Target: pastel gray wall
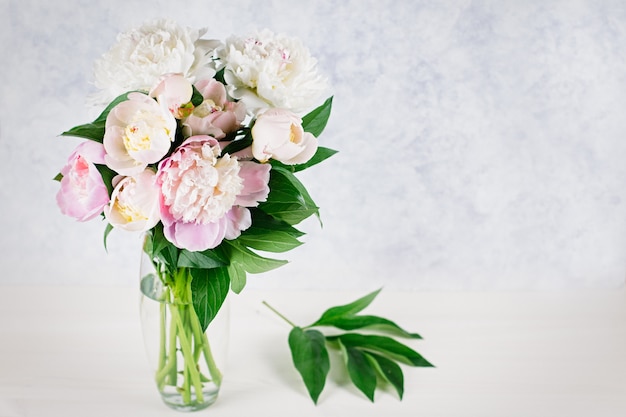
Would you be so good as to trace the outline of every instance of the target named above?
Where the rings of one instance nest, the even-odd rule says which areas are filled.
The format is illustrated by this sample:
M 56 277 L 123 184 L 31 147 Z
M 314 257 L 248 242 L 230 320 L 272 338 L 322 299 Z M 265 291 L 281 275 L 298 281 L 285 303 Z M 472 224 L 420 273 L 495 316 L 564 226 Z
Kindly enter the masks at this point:
M 322 209 L 323 230 L 313 221 L 303 223 L 307 244 L 285 255 L 292 262 L 280 270 L 248 279 L 252 287 L 326 288 L 473 289 L 528 289 L 614 287 L 623 284 L 626 269 L 626 1 L 576 1 L 303 1 L 113 0 L 102 2 L 83 0 L 2 0 L 0 7 L 0 38 L 2 45 L 0 81 L 0 283 L 22 283 L 134 285 L 137 279 L 139 237 L 121 232 L 112 233 L 107 255 L 101 244 L 104 225 L 99 219 L 83 225 L 61 215 L 55 205 L 56 182 L 51 181 L 78 140 L 56 137 L 62 130 L 91 120 L 95 113 L 83 105 L 90 91 L 92 61 L 109 48 L 117 33 L 155 17 L 169 17 L 189 26 L 208 28 L 208 36 L 219 39 L 265 27 L 302 38 L 334 85 L 334 113 L 321 142 L 341 153 L 301 177 Z

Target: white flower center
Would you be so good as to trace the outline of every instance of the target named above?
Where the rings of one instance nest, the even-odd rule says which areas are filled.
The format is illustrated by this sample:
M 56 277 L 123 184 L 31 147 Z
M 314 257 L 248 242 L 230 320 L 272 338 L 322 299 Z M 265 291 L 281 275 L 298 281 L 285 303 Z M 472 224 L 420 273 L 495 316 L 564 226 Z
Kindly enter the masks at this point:
M 128 223 L 147 220 L 149 218 L 139 208 L 135 206 L 134 202 L 136 199 L 136 182 L 134 179 L 130 179 L 121 187 L 114 203 L 114 208 L 124 220 L 124 221 Z
M 131 121 L 126 127 L 124 131 L 123 142 L 126 149 L 130 152 L 136 152 L 150 149 L 152 140 L 157 138 L 164 137 L 169 140 L 171 132 L 167 125 L 166 120 L 161 116 L 152 112 L 140 110 L 136 112 Z

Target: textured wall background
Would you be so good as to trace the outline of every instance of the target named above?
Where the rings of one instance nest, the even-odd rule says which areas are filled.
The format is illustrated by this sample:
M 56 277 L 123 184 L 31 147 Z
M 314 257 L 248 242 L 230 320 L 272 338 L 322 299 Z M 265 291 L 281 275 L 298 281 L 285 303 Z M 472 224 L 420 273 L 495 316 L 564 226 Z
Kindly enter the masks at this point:
M 169 17 L 192 27 L 208 27 L 208 37 L 220 38 L 265 27 L 299 37 L 307 44 L 334 85 L 335 109 L 321 143 L 341 153 L 301 177 L 322 210 L 323 230 L 313 220 L 304 224 L 307 244 L 285 256 L 293 262 L 279 270 L 248 279 L 253 287 L 332 288 L 472 289 L 529 289 L 611 287 L 623 284 L 626 273 L 626 6 L 623 1 L 393 1 L 375 0 L 329 1 L 215 1 L 201 0 L 173 1 L 1 0 L 0 5 L 0 38 L 2 49 L 0 77 L 0 283 L 32 283 L 136 285 L 139 237 L 121 232 L 110 235 L 108 256 L 101 245 L 104 224 L 98 220 L 83 225 L 61 215 L 54 202 L 58 184 L 51 180 L 79 140 L 56 137 L 61 131 L 91 120 L 96 113 L 83 105 L 90 86 L 92 62 L 113 44 L 116 34 L 151 18 Z

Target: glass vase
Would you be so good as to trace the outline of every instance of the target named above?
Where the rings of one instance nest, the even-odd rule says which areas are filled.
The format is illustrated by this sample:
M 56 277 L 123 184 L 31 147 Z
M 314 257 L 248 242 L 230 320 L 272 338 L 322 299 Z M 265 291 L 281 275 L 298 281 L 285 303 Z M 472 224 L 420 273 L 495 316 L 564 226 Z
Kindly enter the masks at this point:
M 140 274 L 141 279 L 140 286 L 141 290 L 140 311 L 144 342 L 148 358 L 154 371 L 156 386 L 165 404 L 171 408 L 180 411 L 194 411 L 203 409 L 214 403 L 218 396 L 222 380 L 222 368 L 225 363 L 228 345 L 230 319 L 227 299 L 204 332 L 202 329 L 198 317 L 191 302 L 191 295 L 183 290 L 190 285 L 173 286 L 171 283 L 185 276 L 185 270 L 181 268 L 173 274 L 169 274 L 142 251 Z

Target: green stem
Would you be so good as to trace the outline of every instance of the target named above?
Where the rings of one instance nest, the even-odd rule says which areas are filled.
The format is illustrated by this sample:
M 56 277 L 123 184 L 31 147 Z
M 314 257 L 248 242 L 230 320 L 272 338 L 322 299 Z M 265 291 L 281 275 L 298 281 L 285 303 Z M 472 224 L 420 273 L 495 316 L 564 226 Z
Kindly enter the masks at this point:
M 165 384 L 165 379 L 164 375 L 160 375 L 161 371 L 166 368 L 167 359 L 166 342 L 166 304 L 161 302 L 159 306 L 160 310 L 160 326 L 159 330 L 160 334 L 159 345 L 159 359 L 156 377 L 157 385 L 160 391 L 162 390 Z
M 169 366 L 169 377 L 170 385 L 176 386 L 177 382 L 177 327 L 175 321 L 172 319 L 170 323 L 169 350 L 168 362 Z M 171 310 L 171 306 L 169 303 L 168 305 Z
M 184 323 L 178 310 L 178 306 L 172 304 L 171 308 L 172 314 L 172 320 L 176 322 L 179 332 L 178 336 L 182 353 L 184 358 L 185 368 L 188 372 L 189 379 L 193 385 L 196 392 L 196 401 L 200 403 L 204 401 L 202 391 L 202 384 L 198 370 L 196 366 L 191 348 L 190 338 L 191 334 L 188 334 L 188 328 Z M 184 305 L 186 309 L 194 307 L 188 305 Z M 189 384 L 187 378 L 185 378 L 185 385 Z M 185 389 L 183 394 L 189 390 Z
M 200 345 L 205 358 L 208 369 L 214 384 L 219 387 L 221 385 L 222 375 L 214 359 L 206 333 L 202 331 L 199 320 L 194 310 L 191 316 L 191 324 L 196 340 L 200 340 Z
M 274 308 L 265 301 L 261 302 L 272 311 L 286 322 L 293 327 L 298 327 L 298 326 L 288 319 Z

